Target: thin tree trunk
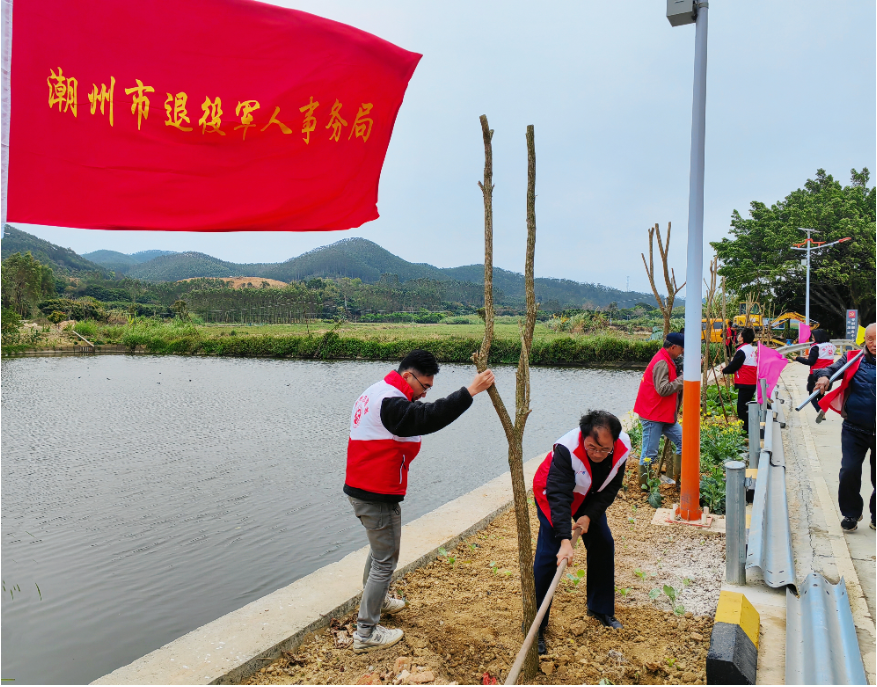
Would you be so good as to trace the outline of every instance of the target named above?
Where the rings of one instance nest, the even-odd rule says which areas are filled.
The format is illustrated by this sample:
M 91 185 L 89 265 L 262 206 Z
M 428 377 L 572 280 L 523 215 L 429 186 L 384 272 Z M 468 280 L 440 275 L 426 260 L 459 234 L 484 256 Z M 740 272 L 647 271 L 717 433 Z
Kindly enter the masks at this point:
M 726 330 L 728 319 L 727 320 L 726 300 L 725 277 L 723 275 L 721 280 L 722 296 L 722 314 L 723 340 L 724 362 L 726 367 L 729 363 L 728 346 L 724 344 L 724 340 L 726 337 Z
M 529 360 L 536 318 L 536 305 L 534 288 L 535 220 L 535 147 L 533 126 L 527 126 L 528 157 L 527 226 L 527 241 L 525 271 L 526 317 L 521 325 L 521 350 L 516 378 L 516 404 L 514 425 L 495 385 L 487 390 L 505 432 L 508 444 L 508 458 L 512 483 L 518 542 L 523 614 L 523 628 L 530 628 L 535 618 L 537 610 L 532 566 L 533 556 L 527 497 L 527 486 L 524 481 L 522 441 L 527 418 L 530 412 L 529 403 L 530 397 Z M 471 356 L 479 371 L 486 369 L 493 337 L 494 317 L 492 278 L 493 230 L 492 201 L 492 135 L 486 116 L 482 114 L 481 121 L 485 152 L 484 182 L 478 182 L 484 197 L 485 239 L 484 315 L 485 331 L 480 349 Z M 539 667 L 537 646 L 530 646 L 523 669 L 524 679 L 531 682 Z

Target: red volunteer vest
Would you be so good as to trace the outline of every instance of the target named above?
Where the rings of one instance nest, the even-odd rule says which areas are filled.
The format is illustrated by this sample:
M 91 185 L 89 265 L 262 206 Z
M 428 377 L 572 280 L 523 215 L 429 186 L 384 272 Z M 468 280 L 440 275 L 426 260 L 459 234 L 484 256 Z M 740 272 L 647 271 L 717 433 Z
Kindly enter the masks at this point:
M 840 386 L 826 394 L 822 398 L 819 402 L 820 407 L 826 412 L 830 409 L 840 414 L 843 408 L 847 390 L 850 380 L 856 373 L 859 367 L 861 359 L 845 370 Z M 859 351 L 847 351 L 847 362 L 860 352 Z
M 757 352 L 755 347 L 750 344 L 744 344 L 737 349 L 738 352 L 743 351 L 746 357 L 742 366 L 734 375 L 734 385 L 757 385 Z
M 835 348 L 834 344 L 830 343 L 825 343 L 821 344 L 817 344 L 819 351 L 819 356 L 815 364 L 810 368 L 813 370 L 828 367 L 834 362 Z
M 571 517 L 579 508 L 592 487 L 590 464 L 587 458 L 580 429 L 575 428 L 559 439 L 554 446 L 563 445 L 570 453 L 576 483 L 571 512 Z M 534 496 L 543 514 L 551 521 L 551 514 L 545 491 L 547 480 L 554 454 L 553 448 L 548 454 L 534 476 L 533 489 Z M 602 491 L 623 466 L 630 452 L 631 444 L 629 436 L 622 431 L 613 448 L 612 459 L 612 468 L 606 479 L 596 491 Z
M 663 360 L 667 362 L 670 382 L 674 381 L 677 377 L 675 365 L 666 348 L 661 348 L 653 357 L 646 369 L 641 381 L 633 411 L 645 420 L 673 423 L 676 421 L 677 407 L 677 393 L 669 396 L 662 396 L 658 394 L 654 386 L 653 375 L 653 368 L 657 362 Z
M 383 426 L 380 417 L 381 404 L 385 398 L 412 398 L 413 390 L 398 373 L 393 371 L 382 380 L 368 388 L 357 400 L 352 410 L 345 482 L 348 486 L 380 494 L 405 495 L 407 488 L 407 477 L 410 464 L 420 451 L 421 436 L 403 437 L 395 436 Z

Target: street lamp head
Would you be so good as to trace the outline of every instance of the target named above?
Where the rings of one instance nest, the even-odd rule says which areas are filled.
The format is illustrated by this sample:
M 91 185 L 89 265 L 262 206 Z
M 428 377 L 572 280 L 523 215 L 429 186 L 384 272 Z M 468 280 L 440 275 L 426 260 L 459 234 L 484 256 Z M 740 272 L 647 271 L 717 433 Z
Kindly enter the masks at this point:
M 667 0 L 667 17 L 672 27 L 697 23 L 696 22 L 698 8 L 708 8 L 709 4 L 707 0 Z

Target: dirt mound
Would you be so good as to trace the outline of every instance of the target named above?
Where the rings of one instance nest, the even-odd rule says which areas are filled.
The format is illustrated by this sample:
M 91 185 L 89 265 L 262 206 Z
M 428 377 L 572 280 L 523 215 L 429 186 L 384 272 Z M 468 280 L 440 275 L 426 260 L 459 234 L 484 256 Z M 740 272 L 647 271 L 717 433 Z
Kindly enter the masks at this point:
M 230 278 L 216 278 L 230 284 L 234 289 L 245 288 L 261 288 L 263 282 L 268 284 L 270 288 L 283 288 L 289 284 L 278 280 L 258 277 L 232 277 Z M 179 281 L 186 282 L 201 278 L 188 278 Z

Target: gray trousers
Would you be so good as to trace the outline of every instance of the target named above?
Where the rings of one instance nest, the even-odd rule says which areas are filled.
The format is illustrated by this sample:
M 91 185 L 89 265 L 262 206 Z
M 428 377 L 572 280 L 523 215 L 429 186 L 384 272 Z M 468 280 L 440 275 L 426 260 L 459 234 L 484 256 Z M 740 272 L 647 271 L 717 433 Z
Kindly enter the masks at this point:
M 357 633 L 363 637 L 368 637 L 380 620 L 381 608 L 388 592 L 391 580 L 398 563 L 401 538 L 401 508 L 399 503 L 366 502 L 352 497 L 348 497 L 354 509 L 354 513 L 365 528 L 370 547 L 370 552 L 366 560 L 363 577 L 364 590 L 358 616 Z

